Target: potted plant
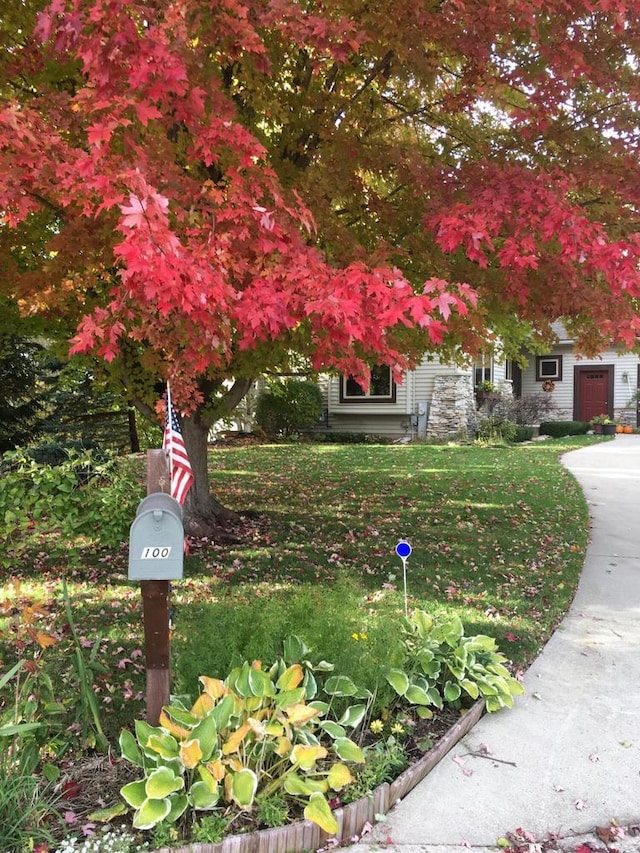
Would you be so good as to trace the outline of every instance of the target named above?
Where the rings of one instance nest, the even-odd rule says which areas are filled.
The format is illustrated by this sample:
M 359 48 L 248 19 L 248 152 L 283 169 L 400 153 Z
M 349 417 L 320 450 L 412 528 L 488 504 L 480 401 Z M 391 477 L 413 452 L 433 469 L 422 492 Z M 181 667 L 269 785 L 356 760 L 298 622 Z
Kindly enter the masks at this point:
M 603 429 L 604 425 L 612 423 L 606 414 L 600 414 L 593 417 L 590 422 L 592 428 L 595 434 L 603 434 Z
M 498 400 L 502 396 L 499 391 L 493 383 L 487 380 L 484 380 L 475 387 L 476 398 L 478 406 L 481 406 L 484 401 L 491 400 Z
M 595 416 L 590 420 L 595 434 L 612 435 L 616 434 L 617 425 L 616 422 L 604 414 Z

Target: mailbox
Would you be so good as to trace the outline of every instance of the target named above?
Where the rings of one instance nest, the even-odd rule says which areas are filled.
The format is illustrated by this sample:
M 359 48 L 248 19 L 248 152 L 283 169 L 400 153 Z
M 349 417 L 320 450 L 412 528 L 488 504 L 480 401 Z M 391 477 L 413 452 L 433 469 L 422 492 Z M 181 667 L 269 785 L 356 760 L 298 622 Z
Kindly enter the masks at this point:
M 169 580 L 183 578 L 183 568 L 184 534 L 182 519 L 182 507 L 174 498 L 164 493 L 155 493 L 148 496 L 140 502 L 135 518 L 130 529 L 128 579 L 145 580 Z

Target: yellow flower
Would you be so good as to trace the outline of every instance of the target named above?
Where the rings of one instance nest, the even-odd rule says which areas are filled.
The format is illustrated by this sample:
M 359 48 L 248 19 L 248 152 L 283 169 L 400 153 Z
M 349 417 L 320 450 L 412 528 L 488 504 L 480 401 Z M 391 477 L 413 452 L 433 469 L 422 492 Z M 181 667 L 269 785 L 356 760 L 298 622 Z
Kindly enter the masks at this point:
M 384 730 L 384 725 L 383 720 L 377 719 L 370 722 L 370 730 L 375 734 L 379 734 Z
M 352 633 L 351 637 L 356 641 L 358 641 L 359 637 L 359 634 L 357 633 Z
M 360 633 L 359 638 L 362 640 L 366 640 L 368 639 L 368 635 L 365 633 Z
M 404 727 L 401 723 L 395 722 L 391 727 L 391 732 L 394 734 L 403 734 L 405 730 Z

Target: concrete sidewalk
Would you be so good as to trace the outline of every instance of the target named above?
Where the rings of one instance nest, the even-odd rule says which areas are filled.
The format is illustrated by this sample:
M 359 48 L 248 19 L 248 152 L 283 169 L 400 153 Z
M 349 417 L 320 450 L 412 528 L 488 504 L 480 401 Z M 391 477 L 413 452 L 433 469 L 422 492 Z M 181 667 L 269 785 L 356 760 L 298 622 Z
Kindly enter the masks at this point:
M 595 851 L 608 849 L 594 827 L 609 827 L 612 820 L 629 828 L 623 837 L 610 841 L 611 850 L 640 852 L 640 836 L 633 827 L 640 822 L 640 435 L 618 435 L 614 440 L 567 454 L 562 461 L 578 480 L 588 502 L 592 520 L 591 538 L 578 590 L 571 609 L 525 677 L 526 695 L 517 699 L 516 708 L 485 716 L 445 759 L 352 850 L 357 853 L 379 844 L 402 853 L 446 853 L 494 850 L 498 839 L 520 827 L 542 841 L 556 834 L 559 850 L 574 851 L 578 842 L 589 843 Z

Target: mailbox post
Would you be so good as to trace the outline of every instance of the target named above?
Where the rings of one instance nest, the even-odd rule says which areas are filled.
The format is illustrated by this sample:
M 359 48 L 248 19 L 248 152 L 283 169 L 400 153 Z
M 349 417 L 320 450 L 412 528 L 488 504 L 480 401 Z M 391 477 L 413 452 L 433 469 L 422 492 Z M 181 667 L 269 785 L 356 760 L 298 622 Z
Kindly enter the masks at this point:
M 157 726 L 162 707 L 169 702 L 170 693 L 169 672 L 170 649 L 169 614 L 169 580 L 182 578 L 184 542 L 181 505 L 161 489 L 169 482 L 166 476 L 166 458 L 163 451 L 149 450 L 148 457 L 147 497 L 141 501 L 130 530 L 129 555 L 129 578 L 141 581 L 145 643 L 147 723 Z

